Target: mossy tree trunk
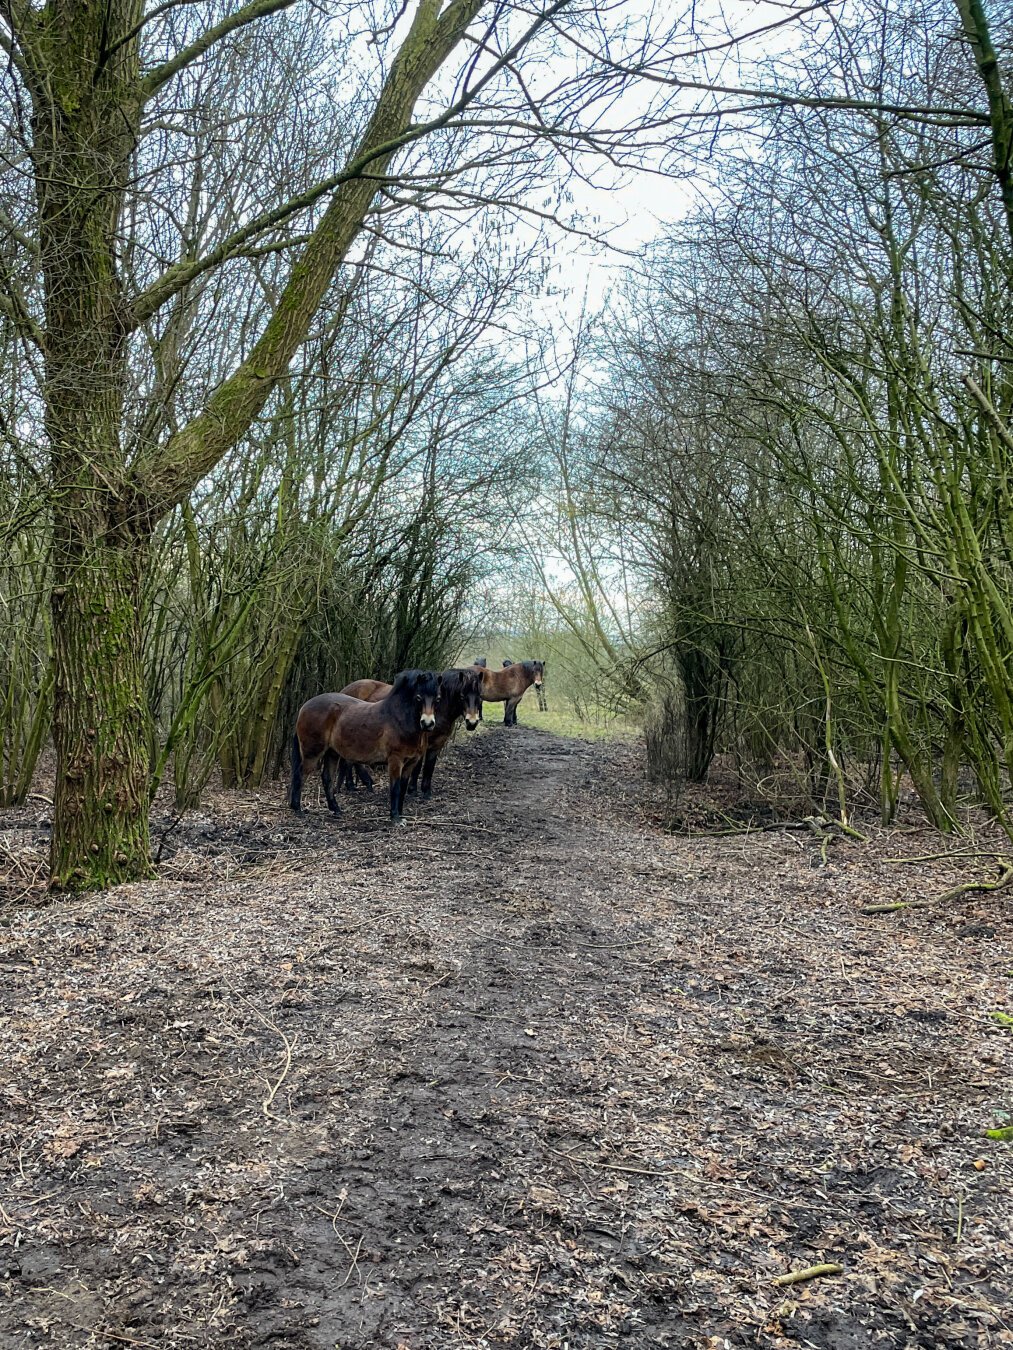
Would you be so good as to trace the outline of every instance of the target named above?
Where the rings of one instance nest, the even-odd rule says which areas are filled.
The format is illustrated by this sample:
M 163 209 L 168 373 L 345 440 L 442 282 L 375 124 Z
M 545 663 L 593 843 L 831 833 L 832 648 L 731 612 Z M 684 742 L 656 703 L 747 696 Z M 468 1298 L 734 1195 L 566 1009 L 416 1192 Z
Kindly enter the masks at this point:
M 50 876 L 54 888 L 105 885 L 148 871 L 146 697 L 140 658 L 139 598 L 147 540 L 129 511 L 120 438 L 127 377 L 122 295 L 116 253 L 130 163 L 136 144 L 140 110 L 136 40 L 109 54 L 110 45 L 137 25 L 141 12 L 140 0 L 56 0 L 38 14 L 32 40 L 26 42 L 34 104 L 33 146 L 45 296 L 45 423 L 50 453 L 53 497 L 52 624 L 54 655 L 54 738 L 58 761 Z

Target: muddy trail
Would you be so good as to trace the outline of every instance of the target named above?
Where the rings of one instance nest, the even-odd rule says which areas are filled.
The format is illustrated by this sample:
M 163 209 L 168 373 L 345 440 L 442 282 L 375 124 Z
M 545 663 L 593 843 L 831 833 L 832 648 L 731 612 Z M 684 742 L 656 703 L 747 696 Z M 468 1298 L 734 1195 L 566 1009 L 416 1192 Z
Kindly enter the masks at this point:
M 983 1134 L 1010 1117 L 1011 1032 L 992 1013 L 1013 1010 L 1013 946 L 1007 901 L 977 895 L 888 916 L 861 915 L 868 899 L 939 893 L 963 868 L 888 864 L 887 855 L 940 851 L 925 833 L 820 847 L 804 833 L 772 830 L 743 837 L 675 838 L 652 828 L 644 813 L 638 750 L 495 726 L 454 747 L 437 771 L 436 795 L 395 832 L 386 827 L 384 795 L 356 794 L 335 822 L 308 793 L 305 818 L 290 817 L 275 791 L 219 798 L 165 838 L 160 879 L 45 907 L 10 907 L 0 932 L 4 1033 L 0 1223 L 0 1344 L 4 1347 L 268 1347 L 315 1350 L 379 1347 L 967 1347 L 1013 1345 L 1012 1148 Z M 3 822 L 7 840 L 41 838 L 46 825 L 27 811 Z M 820 1262 L 842 1271 L 784 1287 L 774 1279 Z

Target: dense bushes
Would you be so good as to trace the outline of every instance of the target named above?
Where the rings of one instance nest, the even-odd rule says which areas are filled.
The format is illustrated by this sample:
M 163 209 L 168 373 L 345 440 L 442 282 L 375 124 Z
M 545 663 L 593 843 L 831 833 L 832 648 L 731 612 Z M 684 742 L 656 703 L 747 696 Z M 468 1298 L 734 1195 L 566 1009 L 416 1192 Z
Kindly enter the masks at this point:
M 974 114 L 896 116 L 882 107 L 971 108 L 982 101 L 971 49 L 960 44 L 956 12 L 927 3 L 897 15 L 871 3 L 848 14 L 847 38 L 826 68 L 814 57 L 800 76 L 816 100 L 832 83 L 876 92 L 876 100 L 850 109 L 780 106 L 764 126 L 763 153 L 724 167 L 718 206 L 698 213 L 658 247 L 613 313 L 592 359 L 610 375 L 569 445 L 569 497 L 579 499 L 583 536 L 607 539 L 614 567 L 599 567 L 597 609 L 605 616 L 618 595 L 635 631 L 647 684 L 676 679 L 652 726 L 652 758 L 689 777 L 700 778 L 716 750 L 727 750 L 755 783 L 786 770 L 838 810 L 871 794 L 889 821 L 903 778 L 911 782 L 929 818 L 941 829 L 953 828 L 961 791 L 973 791 L 1013 834 L 1013 494 L 1013 215 Z M 631 567 L 644 588 L 630 604 L 619 583 Z

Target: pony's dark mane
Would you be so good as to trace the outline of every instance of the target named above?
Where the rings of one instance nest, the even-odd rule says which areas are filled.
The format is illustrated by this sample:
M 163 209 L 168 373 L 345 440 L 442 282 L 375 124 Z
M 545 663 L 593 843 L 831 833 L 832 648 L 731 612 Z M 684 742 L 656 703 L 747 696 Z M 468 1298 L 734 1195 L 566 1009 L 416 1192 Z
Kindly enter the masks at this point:
M 428 673 L 418 669 L 409 669 L 398 673 L 393 682 L 389 697 L 393 697 L 396 694 L 404 695 L 405 687 L 409 685 L 414 686 L 419 677 Z
M 441 693 L 452 705 L 463 695 L 464 684 L 461 670 L 455 668 L 442 671 L 443 680 Z
M 478 690 L 481 688 L 479 675 L 475 671 L 462 668 L 451 668 L 442 672 L 443 681 L 442 692 L 452 704 L 459 702 L 463 704 L 463 698 L 470 684 Z

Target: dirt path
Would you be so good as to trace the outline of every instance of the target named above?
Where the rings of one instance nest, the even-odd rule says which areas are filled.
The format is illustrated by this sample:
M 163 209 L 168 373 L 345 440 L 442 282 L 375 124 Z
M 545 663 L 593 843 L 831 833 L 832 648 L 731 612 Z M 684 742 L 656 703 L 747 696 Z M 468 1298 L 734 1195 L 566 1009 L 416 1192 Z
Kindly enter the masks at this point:
M 192 821 L 159 881 L 13 916 L 0 948 L 6 1018 L 0 1247 L 0 1344 L 4 1347 L 465 1347 L 1012 1346 L 1013 1149 L 982 1138 L 1010 1110 L 1010 1036 L 989 1015 L 1013 1004 L 1009 911 L 995 900 L 874 919 L 858 914 L 857 892 L 892 894 L 895 878 L 858 844 L 824 867 L 803 836 L 774 832 L 741 839 L 673 840 L 636 823 L 637 768 L 630 750 L 574 742 L 524 727 L 490 729 L 457 748 L 437 777 L 437 797 L 394 834 L 383 825 L 384 801 L 358 794 L 338 824 L 317 808 L 297 823 L 268 795 L 227 800 Z M 843 1265 L 843 1275 L 779 1290 L 772 1277 L 825 1260 Z

